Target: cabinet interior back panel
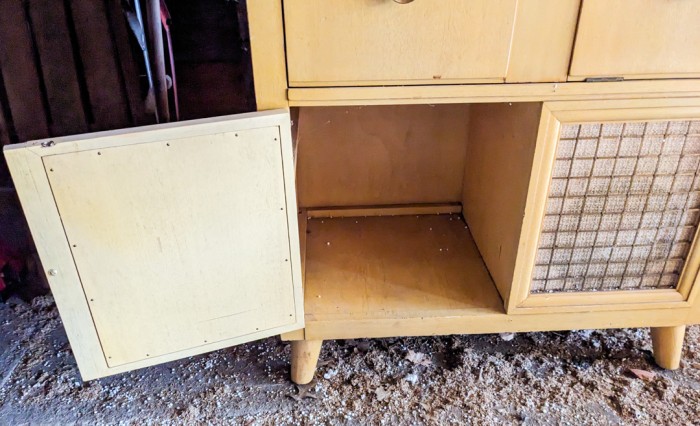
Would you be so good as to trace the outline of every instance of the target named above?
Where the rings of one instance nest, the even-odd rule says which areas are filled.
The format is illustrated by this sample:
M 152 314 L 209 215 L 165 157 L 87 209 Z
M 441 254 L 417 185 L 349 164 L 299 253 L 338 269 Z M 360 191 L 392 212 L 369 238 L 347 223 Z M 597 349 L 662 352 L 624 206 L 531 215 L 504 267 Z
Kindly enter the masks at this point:
M 531 289 L 532 293 L 571 291 L 590 291 L 676 288 L 700 220 L 700 178 L 697 173 L 700 162 L 700 121 L 667 121 L 661 122 L 594 123 L 563 125 L 558 143 L 544 220 L 540 236 Z
M 469 105 L 392 105 L 359 107 L 304 107 L 299 110 L 297 141 L 297 187 L 299 204 L 303 207 L 328 207 L 461 202 L 469 123 Z
M 278 127 L 232 132 L 48 156 L 44 158 L 45 167 L 107 364 L 112 367 L 261 331 L 293 322 L 294 303 L 283 170 Z

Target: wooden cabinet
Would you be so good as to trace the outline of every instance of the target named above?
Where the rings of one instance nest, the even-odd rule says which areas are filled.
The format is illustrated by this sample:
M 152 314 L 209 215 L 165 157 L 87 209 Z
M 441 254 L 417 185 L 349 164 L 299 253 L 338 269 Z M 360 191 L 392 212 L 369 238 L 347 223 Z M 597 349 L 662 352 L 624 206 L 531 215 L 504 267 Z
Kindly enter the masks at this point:
M 571 78 L 577 80 L 600 77 L 623 77 L 627 79 L 639 79 L 700 76 L 700 2 L 693 0 L 660 1 L 656 0 L 584 0 L 582 6 L 571 65 Z
M 84 379 L 96 378 L 277 334 L 292 342 L 292 379 L 300 384 L 311 381 L 323 339 L 651 326 L 656 360 L 664 368 L 678 368 L 684 326 L 700 322 L 697 279 L 700 257 L 696 242 L 700 205 L 700 79 L 565 83 L 579 0 L 417 1 L 402 5 L 389 0 L 258 0 L 249 3 L 256 92 L 259 109 L 282 106 L 293 109 L 29 143 L 5 153 Z M 631 75 L 678 75 L 698 69 L 697 56 L 681 54 L 677 62 L 661 60 L 647 42 L 617 51 L 614 42 L 585 52 L 587 34 L 629 27 L 626 14 L 636 14 L 638 5 L 649 5 L 649 20 L 683 23 L 696 6 L 688 2 L 606 2 L 609 13 L 602 17 L 601 1 L 585 0 L 572 72 L 578 77 L 606 75 L 617 64 L 635 66 L 625 53 L 674 66 L 661 69 L 629 68 Z M 677 31 L 658 24 L 653 32 L 666 48 L 678 37 L 695 37 L 695 27 Z M 587 64 L 604 65 L 609 45 L 612 68 L 586 69 Z
M 405 4 L 389 0 L 290 0 L 283 2 L 289 85 L 293 87 L 326 86 L 369 86 L 384 85 L 478 83 L 513 81 L 563 81 L 566 77 L 566 67 L 574 31 L 578 0 L 527 0 L 520 2 L 513 0 L 420 0 Z
M 699 255 L 695 245 L 700 206 L 700 100 L 683 98 L 584 102 L 497 102 L 473 104 L 298 108 L 295 112 L 296 142 L 294 158 L 289 112 L 278 111 L 34 142 L 8 149 L 5 153 L 84 380 L 118 373 L 281 333 L 294 342 L 294 381 L 310 381 L 322 339 L 634 326 L 673 326 L 656 332 L 658 341 L 677 341 L 678 327 L 700 318 L 695 309 Z M 675 369 L 676 350 L 663 349 L 660 363 Z

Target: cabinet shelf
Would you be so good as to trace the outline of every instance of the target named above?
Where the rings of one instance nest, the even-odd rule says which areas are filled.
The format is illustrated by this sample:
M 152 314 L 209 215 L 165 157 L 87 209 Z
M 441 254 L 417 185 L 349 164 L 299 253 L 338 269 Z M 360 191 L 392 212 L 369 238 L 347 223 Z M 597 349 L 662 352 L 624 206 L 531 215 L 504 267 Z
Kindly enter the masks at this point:
M 445 326 L 454 333 L 469 317 L 504 315 L 503 303 L 483 262 L 469 231 L 460 214 L 433 214 L 427 215 L 327 218 L 307 219 L 305 267 L 305 305 L 307 332 L 313 334 L 315 327 L 319 326 L 329 331 L 335 327 L 337 334 L 349 337 L 348 333 L 364 336 L 368 333 L 361 327 L 346 327 L 348 322 L 372 322 L 373 335 L 446 334 Z

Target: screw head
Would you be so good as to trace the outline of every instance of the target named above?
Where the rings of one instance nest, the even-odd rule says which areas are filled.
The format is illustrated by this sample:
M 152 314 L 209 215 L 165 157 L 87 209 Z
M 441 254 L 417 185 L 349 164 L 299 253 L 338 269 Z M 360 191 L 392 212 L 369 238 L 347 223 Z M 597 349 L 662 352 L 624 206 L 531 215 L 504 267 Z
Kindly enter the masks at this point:
M 56 276 L 58 273 L 59 272 L 55 269 L 49 269 L 48 271 L 48 275 L 52 276 Z

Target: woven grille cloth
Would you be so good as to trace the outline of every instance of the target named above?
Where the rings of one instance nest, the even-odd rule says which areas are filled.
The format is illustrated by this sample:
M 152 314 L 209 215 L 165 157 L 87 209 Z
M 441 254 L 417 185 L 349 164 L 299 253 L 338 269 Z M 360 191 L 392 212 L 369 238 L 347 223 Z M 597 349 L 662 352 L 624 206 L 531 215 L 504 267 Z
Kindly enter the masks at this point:
M 531 293 L 630 289 L 656 289 L 676 287 L 700 218 L 700 179 L 698 172 L 700 161 L 700 121 L 671 121 L 667 122 L 650 122 L 566 124 L 561 130 L 532 280 Z

